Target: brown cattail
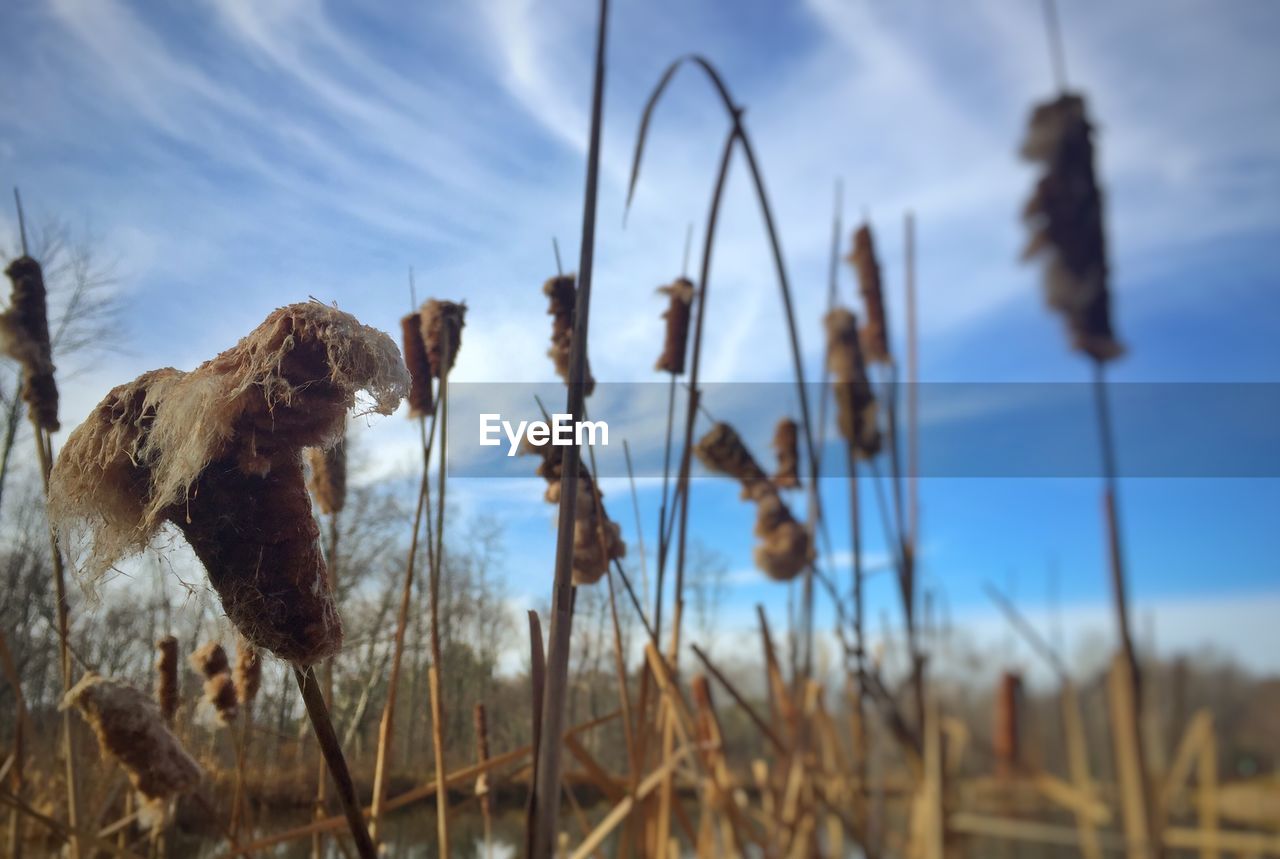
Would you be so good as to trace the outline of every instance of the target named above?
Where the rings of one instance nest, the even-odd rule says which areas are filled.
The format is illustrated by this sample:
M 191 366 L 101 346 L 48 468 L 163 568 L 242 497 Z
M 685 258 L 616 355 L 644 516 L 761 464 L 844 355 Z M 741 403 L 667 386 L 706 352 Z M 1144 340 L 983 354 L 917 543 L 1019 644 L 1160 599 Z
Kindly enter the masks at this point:
M 25 255 L 12 261 L 5 271 L 12 284 L 10 307 L 0 315 L 0 351 L 17 361 L 22 367 L 23 397 L 39 426 L 49 432 L 58 431 L 58 393 L 55 381 L 47 316 L 46 289 L 40 264 L 34 259 Z
M 390 415 L 406 392 L 410 381 L 393 342 L 385 334 L 359 324 L 354 317 L 317 302 L 282 307 L 233 348 L 189 373 L 168 369 L 153 371 L 113 390 L 68 440 L 54 469 L 50 509 L 60 529 L 85 528 L 93 548 L 83 568 L 91 580 L 102 576 L 120 557 L 144 549 L 165 521 L 177 526 L 201 560 L 229 618 L 251 643 L 299 666 L 308 666 L 340 651 L 342 632 L 303 475 L 302 448 L 326 444 L 341 431 L 359 390 L 371 393 L 374 411 Z
M 994 710 L 993 747 L 998 774 L 1005 777 L 1014 775 L 1021 764 L 1020 749 L 1020 712 L 1022 704 L 1022 683 L 1020 675 L 1014 672 L 1006 671 L 1001 673 Z
M 157 641 L 156 645 L 158 650 L 156 698 L 162 718 L 167 725 L 172 725 L 179 703 L 178 664 L 178 642 L 175 636 L 167 635 Z
M 880 451 L 881 440 L 877 419 L 877 404 L 868 378 L 860 344 L 857 320 L 854 314 L 845 308 L 838 307 L 832 309 L 824 319 L 827 335 L 827 366 L 832 375 L 837 411 L 837 421 L 841 436 L 851 443 L 858 458 L 872 458 Z
M 659 292 L 669 297 L 668 309 L 662 314 L 666 326 L 662 352 L 655 366 L 655 370 L 678 376 L 684 372 L 692 302 L 695 290 L 693 282 L 683 276 L 668 285 L 659 288 Z
M 201 769 L 166 725 L 156 704 L 132 686 L 89 673 L 65 694 L 62 709 L 75 707 L 94 731 L 101 749 L 120 763 L 135 788 L 149 800 L 158 801 L 195 790 L 202 776 Z
M 777 468 L 773 477 L 774 485 L 781 489 L 794 489 L 800 486 L 798 471 L 798 427 L 795 421 L 789 418 L 783 418 L 777 423 L 772 443 L 777 459 Z
M 228 672 L 224 672 L 215 675 L 204 682 L 204 697 L 213 709 L 219 724 L 226 726 L 233 723 L 238 711 L 237 691 L 232 675 Z
M 865 223 L 854 232 L 852 251 L 847 259 L 854 267 L 866 312 L 866 320 L 860 334 L 863 353 L 868 362 L 887 364 L 891 362 L 880 269 L 875 253 L 873 237 L 869 226 Z
M 453 368 L 461 342 L 461 332 L 465 324 L 466 304 L 432 299 L 425 302 L 420 309 L 422 336 L 430 368 L 434 377 L 438 379 Z
M 408 398 L 410 417 L 420 417 L 430 414 L 433 407 L 432 384 L 432 371 L 422 334 L 421 313 L 415 312 L 402 317 L 402 334 L 403 356 L 410 376 L 411 382 Z
M 752 552 L 756 565 L 771 578 L 781 581 L 791 580 L 813 560 L 814 554 L 808 530 L 795 520 L 779 494 L 777 486 L 766 477 L 735 430 L 726 423 L 717 423 L 698 443 L 695 450 L 699 458 L 709 469 L 736 478 L 742 485 L 742 498 L 755 501 L 757 516 L 754 532 L 760 541 Z
M 548 314 L 552 316 L 552 327 L 551 346 L 547 354 L 553 361 L 557 373 L 567 385 L 571 380 L 570 361 L 573 335 L 574 313 L 576 301 L 576 288 L 574 275 L 562 275 L 547 279 L 542 290 L 549 300 Z M 591 373 L 589 359 L 584 363 L 584 394 L 588 396 L 593 392 L 595 381 Z
M 1034 108 L 1021 153 L 1023 158 L 1046 168 L 1022 214 L 1032 233 L 1023 255 L 1025 260 L 1041 255 L 1045 260 L 1045 285 L 1048 305 L 1064 315 L 1075 348 L 1102 362 L 1118 357 L 1125 350 L 1115 337 L 1111 324 L 1108 273 L 1102 210 L 1102 196 L 1095 177 L 1092 131 L 1082 95 L 1066 94 Z
M 229 671 L 229 661 L 225 650 L 221 644 L 215 641 L 211 641 L 195 650 L 188 659 L 192 669 L 207 679 L 211 679 L 216 676 Z
M 306 453 L 310 472 L 309 486 L 316 505 L 323 514 L 332 515 L 341 512 L 345 504 L 347 476 L 347 465 L 344 436 L 326 448 L 309 448 Z
M 626 543 L 622 540 L 620 526 L 610 519 L 603 505 L 603 496 L 584 465 L 580 461 L 576 501 L 572 572 L 574 586 L 592 585 L 603 577 L 612 561 L 626 556 Z M 542 459 L 536 473 L 548 482 L 544 497 L 548 503 L 559 504 L 563 448 L 549 444 L 537 446 L 526 443 L 520 452 L 539 455 Z
M 247 706 L 253 702 L 261 686 L 262 668 L 261 656 L 256 648 L 242 637 L 239 642 L 237 650 L 237 660 L 234 673 L 234 682 L 237 700 L 241 706 Z
M 695 451 L 701 461 L 710 469 L 737 479 L 742 486 L 742 499 L 753 499 L 773 489 L 763 470 L 749 452 L 741 438 L 731 426 L 723 422 L 715 424 L 698 442 Z

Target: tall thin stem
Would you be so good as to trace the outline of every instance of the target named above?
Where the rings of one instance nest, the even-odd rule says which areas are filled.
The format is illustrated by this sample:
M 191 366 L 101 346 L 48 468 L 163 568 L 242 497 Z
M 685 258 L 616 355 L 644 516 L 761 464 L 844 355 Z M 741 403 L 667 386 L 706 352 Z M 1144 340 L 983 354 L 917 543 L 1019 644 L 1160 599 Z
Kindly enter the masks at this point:
M 376 859 L 377 854 L 367 829 L 363 813 L 357 799 L 352 778 L 340 745 L 335 733 L 323 695 L 313 672 L 305 672 L 295 666 L 294 674 L 316 737 L 336 787 L 338 799 L 343 809 L 358 852 L 362 859 Z
M 576 442 L 565 449 L 562 462 L 561 492 L 547 674 L 542 703 L 543 741 L 539 744 L 533 798 L 533 830 L 529 853 L 535 859 L 546 859 L 554 854 L 561 792 L 562 738 L 571 646 L 573 589 L 572 568 L 578 475 L 581 453 Z M 575 423 L 582 418 L 585 395 L 586 357 L 594 253 L 604 87 L 608 0 L 599 0 L 590 132 L 584 198 L 582 236 L 570 364 L 567 411 Z

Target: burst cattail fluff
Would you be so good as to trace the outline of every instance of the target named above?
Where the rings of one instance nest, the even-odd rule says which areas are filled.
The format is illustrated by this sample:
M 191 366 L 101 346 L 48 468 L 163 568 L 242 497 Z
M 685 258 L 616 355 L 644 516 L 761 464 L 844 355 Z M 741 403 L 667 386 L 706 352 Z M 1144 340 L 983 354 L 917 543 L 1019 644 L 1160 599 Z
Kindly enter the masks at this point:
M 575 518 L 572 567 L 572 581 L 575 586 L 594 584 L 604 576 L 610 563 L 625 556 L 627 547 L 621 536 L 620 526 L 610 519 L 603 505 L 603 496 L 584 465 L 580 461 L 575 503 Z M 536 446 L 526 443 L 522 448 L 522 453 L 538 455 L 543 459 L 536 472 L 548 482 L 544 497 L 550 503 L 559 505 L 563 447 L 548 445 Z
M 237 660 L 234 672 L 234 682 L 237 700 L 241 706 L 247 706 L 253 702 L 261 686 L 262 666 L 261 656 L 256 648 L 246 640 L 241 637 L 237 650 Z
M 563 276 L 552 277 L 544 283 L 543 291 L 549 300 L 548 314 L 552 317 L 552 327 L 551 346 L 547 354 L 553 361 L 557 373 L 567 385 L 571 380 L 570 360 L 572 347 L 576 288 L 574 276 Z M 589 396 L 593 392 L 595 381 L 591 373 L 589 359 L 584 364 L 584 393 Z
M 856 317 L 847 309 L 838 307 L 832 309 L 824 319 L 827 335 L 827 366 L 832 376 L 837 412 L 837 422 L 841 436 L 853 445 L 856 455 L 860 458 L 873 458 L 880 450 L 881 440 L 877 419 L 877 405 L 867 374 L 861 350 Z
M 189 657 L 189 663 L 192 669 L 207 679 L 211 679 L 216 676 L 229 671 L 229 660 L 225 650 L 221 644 L 215 641 L 210 641 L 195 650 Z
M 794 489 L 800 486 L 798 471 L 798 428 L 796 422 L 789 418 L 783 418 L 777 423 L 772 443 L 777 459 L 777 468 L 773 477 L 774 486 L 784 489 Z
M 1045 285 L 1048 305 L 1064 315 L 1075 348 L 1102 362 L 1116 358 L 1124 352 L 1112 329 L 1101 193 L 1095 177 L 1092 131 L 1082 96 L 1065 94 L 1054 100 L 1035 107 L 1021 152 L 1023 158 L 1046 168 L 1023 212 L 1023 218 L 1032 232 L 1023 259 L 1041 256 L 1045 261 Z
M 316 302 L 281 307 L 236 346 L 188 373 L 171 369 L 155 370 L 113 390 L 68 440 L 54 469 L 50 512 L 62 533 L 88 537 L 92 548 L 80 568 L 90 581 L 102 576 L 120 557 L 143 550 L 165 521 L 179 528 L 205 567 L 226 613 L 240 632 L 255 645 L 303 667 L 340 651 L 342 632 L 303 475 L 301 448 L 325 445 L 341 432 L 358 391 L 370 392 L 373 412 L 393 413 L 410 383 L 394 343 L 383 333 L 359 324 L 353 316 Z
M 17 361 L 22 368 L 23 397 L 38 425 L 49 432 L 58 431 L 58 393 L 55 381 L 47 317 L 46 290 L 41 267 L 35 259 L 25 255 L 14 260 L 5 271 L 12 284 L 10 307 L 0 315 L 0 351 Z
M 63 697 L 62 709 L 75 707 L 94 731 L 101 749 L 119 762 L 135 788 L 147 799 L 156 802 L 194 790 L 202 777 L 201 769 L 185 750 L 179 740 L 166 726 L 159 709 L 145 694 L 129 685 L 88 673 Z
M 425 302 L 420 309 L 422 336 L 430 368 L 435 378 L 441 378 L 453 367 L 461 342 L 461 332 L 465 322 L 466 304 L 432 299 Z
M 866 360 L 870 363 L 890 363 L 890 357 L 880 269 L 875 253 L 873 237 L 869 225 L 863 224 L 854 233 L 852 250 L 848 258 L 855 271 L 866 312 L 866 320 L 860 333 L 862 349 Z
M 167 635 L 157 641 L 156 645 L 158 649 L 156 699 L 161 715 L 166 724 L 171 725 L 179 705 L 178 662 L 178 641 L 173 635 Z
M 429 414 L 433 407 L 432 384 L 432 371 L 422 334 L 421 316 L 418 311 L 405 316 L 401 319 L 403 355 L 411 380 L 410 389 L 407 397 L 410 417 L 421 417 Z
M 699 458 L 709 469 L 736 478 L 743 486 L 742 497 L 755 501 L 757 517 L 754 532 L 760 541 L 752 552 L 756 565 L 772 579 L 786 581 L 795 577 L 813 560 L 814 554 L 808 531 L 795 520 L 780 496 L 777 487 L 764 474 L 736 432 L 726 423 L 717 423 L 698 443 L 695 449 Z
M 659 292 L 669 297 L 669 306 L 662 316 L 665 321 L 665 334 L 662 351 L 654 370 L 679 375 L 684 372 L 692 302 L 694 295 L 694 284 L 685 277 L 680 277 L 670 284 L 659 288 Z
M 326 515 L 333 515 L 341 512 L 345 504 L 347 476 L 347 464 L 344 435 L 327 448 L 308 448 L 306 454 L 310 472 L 309 486 L 317 508 Z

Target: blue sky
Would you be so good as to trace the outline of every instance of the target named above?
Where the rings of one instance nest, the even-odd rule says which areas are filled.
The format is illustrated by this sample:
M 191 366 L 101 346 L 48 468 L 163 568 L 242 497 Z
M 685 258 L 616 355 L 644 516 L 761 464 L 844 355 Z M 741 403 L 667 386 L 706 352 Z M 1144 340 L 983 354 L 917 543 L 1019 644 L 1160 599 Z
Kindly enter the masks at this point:
M 156 366 L 190 367 L 229 345 L 278 305 L 315 295 L 391 332 L 408 303 L 406 270 L 416 268 L 419 294 L 466 300 L 471 308 L 456 378 L 468 381 L 552 381 L 541 281 L 553 272 L 552 235 L 572 268 L 580 219 L 594 4 L 527 2 L 400 4 L 202 0 L 187 4 L 15 0 L 0 7 L 0 29 L 15 34 L 0 63 L 0 180 L 22 186 L 30 210 L 90 225 L 116 257 L 130 311 L 128 353 L 98 362 L 65 384 L 64 422 L 72 427 L 110 386 Z M 632 137 L 646 93 L 672 56 L 696 50 L 720 66 L 746 113 L 769 184 L 798 301 L 806 363 L 817 376 L 833 181 L 844 180 L 846 225 L 867 213 L 877 230 L 894 323 L 901 321 L 901 214 L 910 207 L 918 221 L 923 381 L 1085 381 L 1088 367 L 1067 349 L 1060 322 L 1043 308 L 1036 270 L 1016 262 L 1024 236 L 1016 216 L 1033 176 L 1014 156 L 1030 104 L 1051 91 L 1038 2 L 892 3 L 822 0 L 749 3 L 616 2 L 612 13 L 591 357 L 598 379 L 645 382 L 662 332 L 655 286 L 678 274 L 686 224 L 702 220 L 725 121 L 706 84 L 684 71 L 658 114 L 639 193 L 625 231 L 621 219 Z M 1280 80 L 1273 45 L 1280 7 L 1268 2 L 1061 3 L 1070 83 L 1086 91 L 1096 123 L 1112 253 L 1117 328 L 1131 349 L 1113 374 L 1124 381 L 1280 381 L 1280 300 L 1274 283 L 1280 251 Z M 1154 613 L 1158 642 L 1174 648 L 1211 640 L 1261 668 L 1280 669 L 1280 632 L 1246 606 L 1280 609 L 1280 538 L 1268 525 L 1280 501 L 1278 480 L 1126 480 L 1124 510 L 1137 611 Z M 998 628 L 978 590 L 983 579 L 1016 580 L 1020 605 L 1042 609 L 1047 565 L 1058 564 L 1064 611 L 1108 631 L 1097 485 L 1093 480 L 937 480 L 922 485 L 926 578 L 977 631 Z M 739 165 L 731 181 L 713 269 L 704 377 L 713 381 L 785 381 L 789 370 L 778 296 L 757 211 Z M 506 516 L 513 597 L 540 602 L 549 591 L 553 531 L 536 482 L 458 481 L 459 504 Z M 699 485 L 695 526 L 703 541 L 729 554 L 734 586 L 723 610 L 732 619 L 759 599 L 778 606 L 780 590 L 749 574 L 750 511 L 727 486 Z M 370 423 L 366 440 L 376 475 L 404 474 L 413 467 L 414 430 L 400 417 Z M 607 487 L 628 533 L 632 519 L 619 487 Z M 1078 444 L 1094 445 L 1093 425 L 1082 416 Z M 871 597 L 892 606 L 886 578 Z M 842 297 L 853 300 L 852 279 L 841 271 Z M 1121 458 L 1141 439 L 1119 438 Z

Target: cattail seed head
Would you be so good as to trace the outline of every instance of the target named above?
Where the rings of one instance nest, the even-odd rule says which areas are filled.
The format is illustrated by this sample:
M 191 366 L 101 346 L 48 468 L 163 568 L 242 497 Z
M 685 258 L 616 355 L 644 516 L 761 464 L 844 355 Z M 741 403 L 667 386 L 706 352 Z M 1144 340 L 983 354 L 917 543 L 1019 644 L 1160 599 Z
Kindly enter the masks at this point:
M 172 725 L 179 703 L 178 662 L 178 642 L 175 636 L 167 635 L 157 641 L 158 652 L 156 698 L 162 718 L 167 725 Z
M 411 381 L 408 398 L 410 417 L 420 417 L 430 414 L 433 406 L 432 383 L 432 371 L 422 334 L 421 315 L 417 311 L 403 317 L 401 321 L 403 354 Z
M 438 379 L 453 368 L 461 342 L 461 332 L 465 324 L 466 304 L 430 299 L 423 304 L 419 312 L 422 335 L 430 368 L 434 377 Z
M 243 706 L 247 706 L 253 702 L 261 686 L 262 670 L 262 662 L 260 654 L 256 648 L 246 640 L 241 638 L 237 650 L 237 659 L 234 675 L 234 680 L 237 702 Z
M 22 368 L 23 397 L 40 428 L 51 432 L 58 430 L 58 393 L 55 381 L 47 316 L 47 298 L 42 269 L 36 260 L 28 256 L 22 256 L 12 261 L 5 271 L 12 284 L 10 307 L 0 315 L 0 351 L 17 361 Z
M 769 488 L 769 481 L 763 470 L 753 457 L 736 431 L 726 423 L 718 422 L 700 439 L 695 448 L 695 452 L 704 465 L 710 469 L 737 479 L 742 486 L 742 495 L 744 499 L 754 498 Z
M 547 279 L 542 290 L 549 300 L 548 314 L 552 317 L 551 347 L 548 352 L 558 374 L 566 384 L 571 383 L 571 371 L 570 362 L 573 336 L 574 316 L 576 301 L 576 283 L 573 275 L 562 275 Z M 595 380 L 591 373 L 589 359 L 584 364 L 584 394 L 588 396 L 594 391 Z
M 865 223 L 854 232 L 852 251 L 847 258 L 854 268 L 866 311 L 866 321 L 860 333 L 862 349 L 866 360 L 871 363 L 891 363 L 880 268 L 875 252 L 873 237 L 869 226 Z
M 827 334 L 827 365 L 832 377 L 837 413 L 837 422 L 841 436 L 851 443 L 858 458 L 873 458 L 880 450 L 881 438 L 877 420 L 877 406 L 874 394 L 868 379 L 855 315 L 845 308 L 837 307 L 828 312 L 824 320 Z
M 1001 674 L 997 688 L 994 712 L 993 745 L 998 774 L 1006 777 L 1014 774 L 1021 763 L 1020 750 L 1020 716 L 1023 694 L 1021 676 L 1014 672 L 1006 671 Z
M 584 586 L 596 583 L 604 576 L 610 563 L 625 556 L 627 544 L 622 540 L 620 526 L 609 518 L 603 504 L 603 494 L 588 472 L 584 464 L 580 462 L 575 507 L 572 571 L 572 581 L 575 586 Z M 548 482 L 544 497 L 548 503 L 559 505 L 563 447 L 548 445 L 534 446 L 526 444 L 520 451 L 526 454 L 535 454 L 543 458 L 536 472 Z
M 774 485 L 781 489 L 794 489 L 800 486 L 798 470 L 798 427 L 795 421 L 789 418 L 782 418 L 776 426 L 772 444 L 776 453 L 777 468 L 773 477 Z
M 310 472 L 309 486 L 317 508 L 326 515 L 333 515 L 341 512 L 345 504 L 347 477 L 347 463 L 344 436 L 326 448 L 308 448 L 306 453 Z
M 148 800 L 161 800 L 195 790 L 202 776 L 201 769 L 166 725 L 156 704 L 143 693 L 129 685 L 88 673 L 64 697 L 61 709 L 76 708 L 94 731 L 101 749 L 119 762 L 135 788 Z
M 1023 159 L 1043 165 L 1045 171 L 1023 211 L 1023 218 L 1032 233 L 1022 258 L 1044 257 L 1045 263 L 1045 283 L 1047 303 L 1064 316 L 1074 347 L 1101 362 L 1117 358 L 1124 350 L 1112 331 L 1105 238 L 1103 226 L 1102 195 L 1095 176 L 1092 131 L 1082 96 L 1066 93 L 1055 100 L 1035 106 L 1021 153 Z
M 684 372 L 691 312 L 691 306 L 695 291 L 693 282 L 683 276 L 668 285 L 659 288 L 659 292 L 669 297 L 669 306 L 662 316 L 665 321 L 665 334 L 663 348 L 655 366 L 655 370 L 678 376 Z
M 189 660 L 192 669 L 207 679 L 210 679 L 229 670 L 229 661 L 225 650 L 221 644 L 215 641 L 210 641 L 200 647 L 190 655 Z
M 784 582 L 795 577 L 813 561 L 814 553 L 808 530 L 796 521 L 779 494 L 777 486 L 766 477 L 734 429 L 725 423 L 717 423 L 698 443 L 695 450 L 700 459 L 709 469 L 736 478 L 743 487 L 742 498 L 756 502 L 755 535 L 760 541 L 752 552 L 756 565 L 772 579 Z
M 144 549 L 165 521 L 179 528 L 204 566 L 229 618 L 249 641 L 301 667 L 340 651 L 342 632 L 303 475 L 302 448 L 328 444 L 342 429 L 359 390 L 370 393 L 373 411 L 390 415 L 408 390 L 409 378 L 394 343 L 385 335 L 328 306 L 313 302 L 282 307 L 234 347 L 189 373 L 168 369 L 151 372 L 112 391 L 68 440 L 53 471 L 50 510 L 60 532 L 84 530 L 93 548 L 82 570 L 91 580 L 101 577 L 122 556 Z

